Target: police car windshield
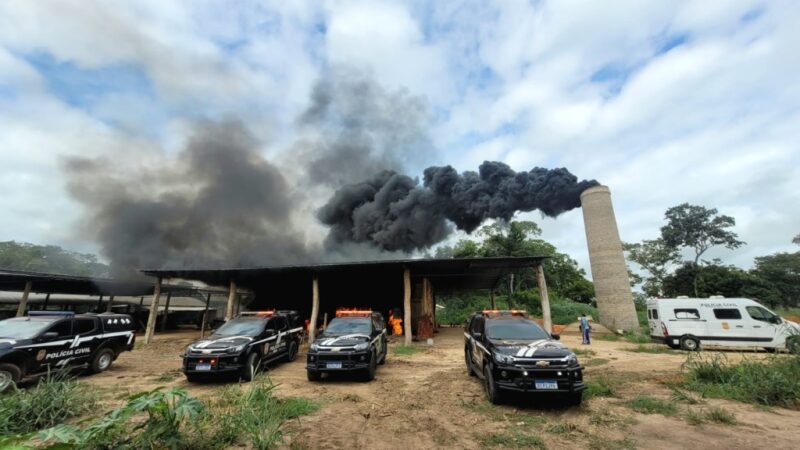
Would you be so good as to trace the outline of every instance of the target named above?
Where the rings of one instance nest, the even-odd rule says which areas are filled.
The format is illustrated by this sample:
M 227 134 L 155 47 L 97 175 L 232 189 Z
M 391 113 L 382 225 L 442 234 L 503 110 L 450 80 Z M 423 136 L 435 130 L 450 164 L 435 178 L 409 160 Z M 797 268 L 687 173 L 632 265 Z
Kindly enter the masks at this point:
M 370 334 L 371 331 L 370 318 L 334 318 L 328 325 L 324 332 L 325 335 L 365 334 Z
M 216 330 L 214 334 L 221 336 L 255 336 L 263 331 L 265 322 L 264 320 L 242 319 L 234 319 L 229 321 Z
M 53 322 L 50 320 L 41 320 L 22 318 L 16 318 L 0 321 L 0 337 L 4 338 L 21 339 L 29 339 L 34 337 L 37 335 Z
M 487 320 L 486 329 L 488 339 L 503 340 L 520 340 L 524 341 L 546 339 L 550 339 L 550 336 L 537 324 L 531 320 L 523 319 L 499 319 L 495 320 Z

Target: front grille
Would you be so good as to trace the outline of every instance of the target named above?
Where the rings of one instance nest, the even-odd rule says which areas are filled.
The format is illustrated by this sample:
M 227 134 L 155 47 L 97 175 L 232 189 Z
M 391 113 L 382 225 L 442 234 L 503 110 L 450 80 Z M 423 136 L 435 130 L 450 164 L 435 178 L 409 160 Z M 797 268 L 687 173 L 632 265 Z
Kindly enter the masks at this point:
M 201 356 L 210 355 L 220 354 L 224 353 L 228 350 L 226 349 L 206 349 L 202 350 L 192 349 L 187 352 L 191 355 Z
M 540 369 L 555 368 L 562 369 L 568 367 L 568 362 L 565 360 L 552 360 L 516 359 L 516 364 L 521 367 L 527 369 Z M 535 364 L 539 361 L 547 361 L 550 365 L 546 367 L 539 367 Z

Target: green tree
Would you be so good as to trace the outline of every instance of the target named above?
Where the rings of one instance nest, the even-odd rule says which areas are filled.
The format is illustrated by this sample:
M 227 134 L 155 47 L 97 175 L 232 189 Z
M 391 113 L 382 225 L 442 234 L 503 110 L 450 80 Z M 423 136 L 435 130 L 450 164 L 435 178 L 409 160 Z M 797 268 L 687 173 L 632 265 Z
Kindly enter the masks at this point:
M 755 258 L 755 266 L 751 273 L 766 281 L 773 288 L 779 292 L 781 298 L 780 302 L 782 306 L 789 307 L 795 307 L 800 306 L 800 252 L 793 253 L 777 253 L 772 255 Z
M 681 295 L 693 295 L 695 288 L 695 280 L 697 280 L 695 296 L 704 297 L 715 295 L 721 295 L 727 297 L 741 297 L 750 298 L 761 301 L 773 307 L 782 304 L 782 295 L 772 284 L 756 275 L 736 267 L 722 265 L 717 262 L 696 265 L 688 261 L 671 275 L 664 278 L 664 290 L 667 296 L 674 297 Z
M 796 244 L 800 245 L 800 234 L 799 234 L 795 236 L 792 241 L 795 245 Z
M 708 250 L 713 247 L 722 245 L 729 249 L 737 249 L 746 243 L 738 239 L 738 235 L 729 229 L 735 225 L 735 218 L 724 215 L 719 215 L 717 209 L 685 203 L 668 209 L 665 213 L 667 224 L 661 228 L 662 239 L 667 246 L 677 249 L 689 248 L 694 251 L 693 265 L 698 267 L 701 256 Z M 699 297 L 698 282 L 699 270 L 694 270 L 695 277 L 693 281 L 694 295 Z
M 667 245 L 663 239 L 659 238 L 652 240 L 645 240 L 640 243 L 623 243 L 623 247 L 627 254 L 628 259 L 637 264 L 649 274 L 643 281 L 643 290 L 648 296 L 655 297 L 663 295 L 663 283 L 665 278 L 670 272 L 671 266 L 679 261 L 680 256 L 677 248 Z
M 109 275 L 109 266 L 99 262 L 95 255 L 69 251 L 53 245 L 39 245 L 27 243 L 18 243 L 14 241 L 0 242 L 0 268 L 12 270 L 39 272 L 81 276 L 104 277 Z

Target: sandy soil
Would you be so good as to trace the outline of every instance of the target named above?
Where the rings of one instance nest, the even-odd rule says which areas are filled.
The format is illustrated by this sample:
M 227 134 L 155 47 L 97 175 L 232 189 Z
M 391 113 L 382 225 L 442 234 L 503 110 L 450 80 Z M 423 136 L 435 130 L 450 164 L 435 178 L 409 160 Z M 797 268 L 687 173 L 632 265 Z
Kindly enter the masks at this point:
M 273 366 L 268 374 L 278 386 L 278 395 L 308 397 L 323 404 L 318 412 L 287 424 L 286 446 L 292 448 L 381 448 L 475 448 L 516 446 L 513 437 L 538 436 L 548 448 L 569 447 L 599 448 L 708 449 L 750 448 L 797 448 L 800 412 L 778 408 L 764 409 L 732 401 L 708 399 L 698 405 L 677 404 L 678 414 L 671 416 L 638 414 L 624 404 L 636 395 L 645 394 L 669 400 L 671 392 L 663 383 L 679 378 L 686 354 L 679 351 L 661 354 L 636 353 L 625 350 L 637 347 L 629 343 L 595 340 L 591 346 L 581 346 L 578 334 L 566 332 L 561 339 L 570 347 L 593 352 L 579 357 L 586 367 L 586 378 L 607 377 L 618 384 L 616 397 L 591 398 L 580 408 L 561 408 L 556 399 L 516 398 L 509 405 L 493 406 L 486 402 L 479 381 L 468 376 L 464 367 L 462 330 L 444 328 L 436 337 L 434 346 L 409 356 L 395 355 L 393 342 L 386 365 L 380 366 L 375 381 L 368 383 L 342 377 L 311 384 L 306 378 L 303 353 L 295 362 Z M 103 393 L 107 407 L 118 405 L 129 394 L 161 386 L 180 386 L 199 396 L 213 396 L 225 383 L 188 384 L 179 372 L 181 350 L 196 337 L 195 331 L 157 336 L 155 344 L 121 355 L 108 372 L 83 378 Z M 690 425 L 686 420 L 687 411 L 701 412 L 713 407 L 720 407 L 735 415 L 737 423 Z M 724 352 L 729 359 L 763 357 L 763 353 Z

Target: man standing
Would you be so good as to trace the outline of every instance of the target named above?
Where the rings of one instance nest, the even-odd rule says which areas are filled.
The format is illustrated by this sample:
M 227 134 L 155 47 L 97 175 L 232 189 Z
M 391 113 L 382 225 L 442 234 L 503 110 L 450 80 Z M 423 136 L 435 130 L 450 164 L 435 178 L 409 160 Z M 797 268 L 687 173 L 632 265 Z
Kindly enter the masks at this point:
M 590 345 L 590 333 L 591 327 L 585 313 L 580 316 L 580 329 L 582 333 L 582 340 L 583 340 L 582 344 L 586 345 Z

